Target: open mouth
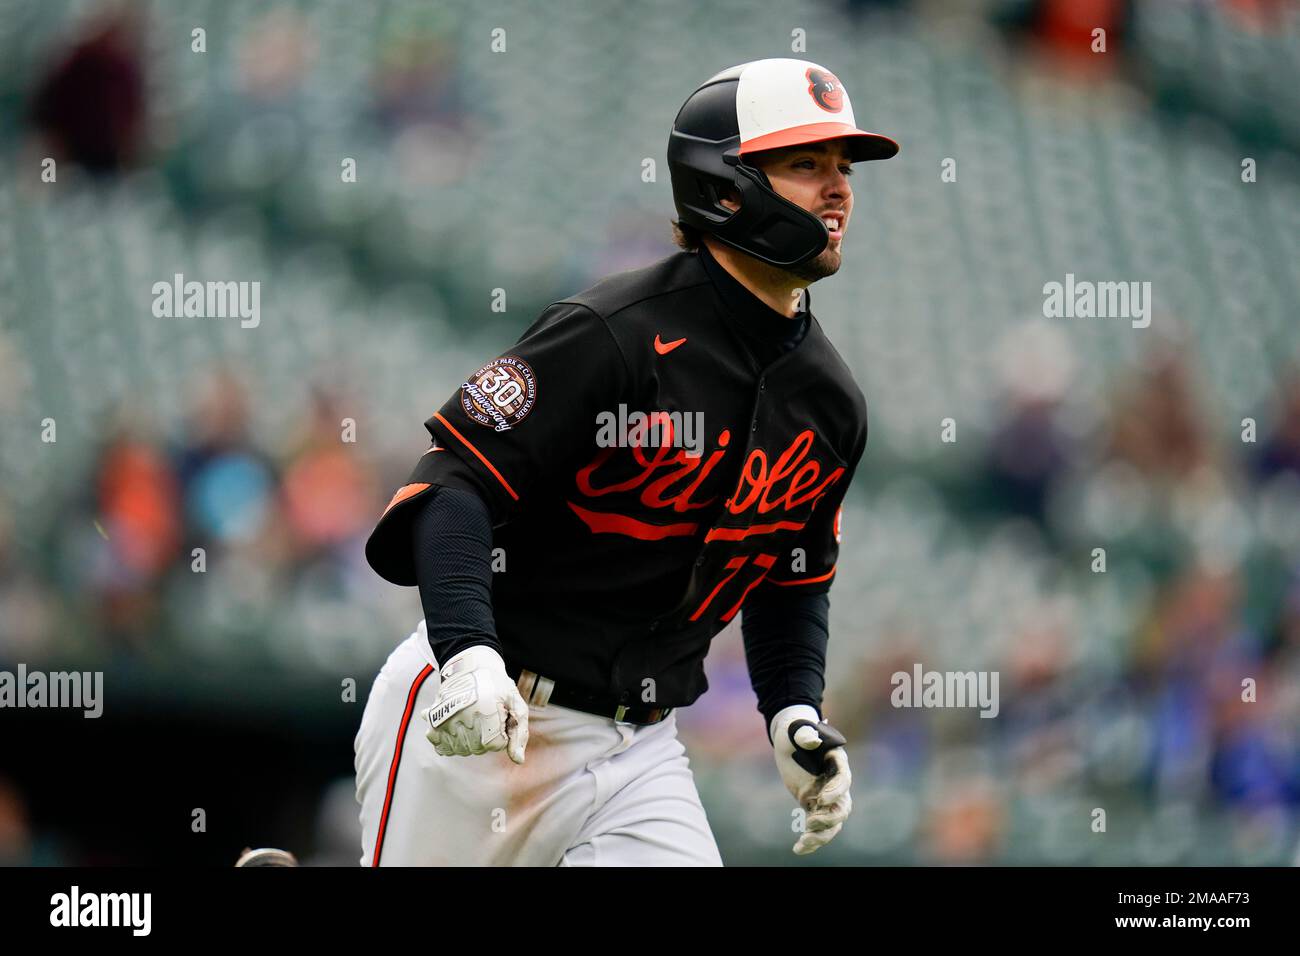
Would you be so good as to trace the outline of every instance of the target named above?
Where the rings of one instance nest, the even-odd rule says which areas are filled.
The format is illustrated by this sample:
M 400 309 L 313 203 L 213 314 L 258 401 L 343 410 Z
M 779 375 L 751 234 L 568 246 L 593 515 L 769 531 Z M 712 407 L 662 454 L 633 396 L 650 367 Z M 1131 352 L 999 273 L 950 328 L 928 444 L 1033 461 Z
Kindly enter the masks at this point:
M 826 225 L 831 241 L 841 240 L 844 234 L 843 225 L 843 217 L 837 214 L 822 216 L 822 222 Z

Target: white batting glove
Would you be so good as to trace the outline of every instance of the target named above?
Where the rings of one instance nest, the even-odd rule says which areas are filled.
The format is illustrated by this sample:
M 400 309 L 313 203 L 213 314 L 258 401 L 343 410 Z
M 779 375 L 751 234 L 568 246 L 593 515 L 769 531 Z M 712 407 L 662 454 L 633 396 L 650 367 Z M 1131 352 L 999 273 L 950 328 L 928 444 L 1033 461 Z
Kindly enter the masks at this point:
M 523 764 L 528 735 L 528 707 L 508 674 L 502 657 L 492 647 L 477 645 L 456 654 L 443 666 L 438 698 L 422 713 L 430 728 L 426 736 L 440 755 L 476 755 L 505 749 L 513 763 Z
M 800 806 L 806 811 L 805 829 L 792 849 L 797 855 L 810 854 L 831 841 L 840 831 L 851 810 L 851 776 L 842 735 L 822 720 L 813 706 L 799 704 L 784 708 L 773 717 L 771 728 L 775 759 L 783 781 Z

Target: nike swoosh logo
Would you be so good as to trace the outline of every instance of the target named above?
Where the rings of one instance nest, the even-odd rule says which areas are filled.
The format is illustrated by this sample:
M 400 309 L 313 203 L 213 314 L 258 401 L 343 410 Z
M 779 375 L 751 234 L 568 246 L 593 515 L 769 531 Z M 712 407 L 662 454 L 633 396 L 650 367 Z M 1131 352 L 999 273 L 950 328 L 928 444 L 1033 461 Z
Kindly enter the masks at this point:
M 654 347 L 658 354 L 663 355 L 667 354 L 687 341 L 685 337 L 666 343 L 663 342 L 657 333 L 654 342 Z

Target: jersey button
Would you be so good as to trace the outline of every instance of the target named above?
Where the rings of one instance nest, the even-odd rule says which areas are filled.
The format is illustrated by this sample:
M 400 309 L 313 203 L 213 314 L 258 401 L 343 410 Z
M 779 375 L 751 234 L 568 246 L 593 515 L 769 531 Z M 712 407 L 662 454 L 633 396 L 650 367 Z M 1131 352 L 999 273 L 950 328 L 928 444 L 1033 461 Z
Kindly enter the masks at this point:
M 751 431 L 756 433 L 757 429 L 757 423 L 756 419 L 753 423 Z
M 760 378 L 759 387 L 760 392 L 765 390 L 765 378 Z
M 703 566 L 705 560 L 703 556 L 697 558 L 695 564 L 697 568 Z

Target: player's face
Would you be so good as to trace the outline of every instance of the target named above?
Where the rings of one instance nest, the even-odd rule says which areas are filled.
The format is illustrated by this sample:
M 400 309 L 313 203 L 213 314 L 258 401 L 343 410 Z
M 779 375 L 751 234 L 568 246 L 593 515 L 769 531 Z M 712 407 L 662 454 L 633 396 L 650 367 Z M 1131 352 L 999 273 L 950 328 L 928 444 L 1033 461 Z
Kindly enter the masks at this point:
M 788 271 L 810 282 L 835 274 L 840 267 L 842 258 L 841 245 L 848 226 L 853 204 L 853 194 L 848 180 L 852 170 L 845 140 L 838 139 L 829 141 L 754 153 L 747 160 L 766 174 L 777 194 L 821 218 L 836 216 L 835 228 L 830 228 L 830 243 L 815 259 Z

